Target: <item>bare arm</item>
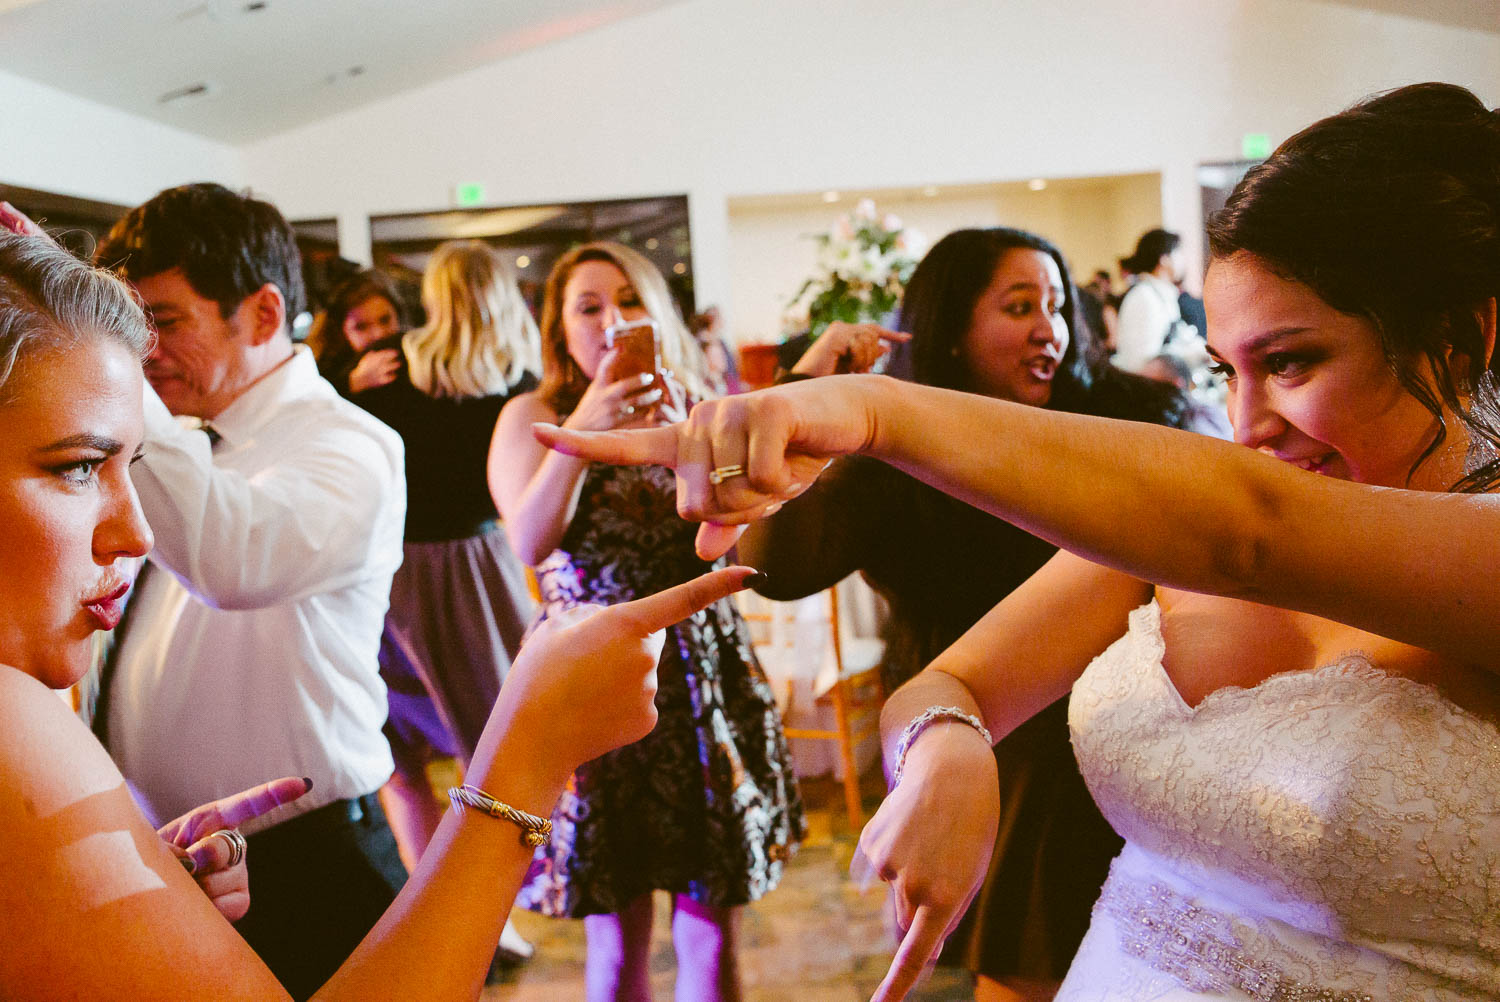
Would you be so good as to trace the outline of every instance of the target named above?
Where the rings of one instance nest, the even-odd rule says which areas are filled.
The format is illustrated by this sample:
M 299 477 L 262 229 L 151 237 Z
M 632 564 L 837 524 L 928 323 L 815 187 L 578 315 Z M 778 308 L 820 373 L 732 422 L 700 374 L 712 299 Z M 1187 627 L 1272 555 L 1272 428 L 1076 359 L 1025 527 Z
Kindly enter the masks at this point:
M 1161 427 L 1050 411 L 870 376 L 836 376 L 701 405 L 675 428 L 589 436 L 540 431 L 561 448 L 607 461 L 667 463 L 679 468 L 678 506 L 685 516 L 711 522 L 699 532 L 700 553 L 723 552 L 741 526 L 813 481 L 829 456 L 868 453 L 1075 553 L 1152 583 L 1308 612 L 1468 663 L 1500 667 L 1500 581 L 1492 570 L 1500 558 L 1500 497 L 1383 489 L 1317 476 L 1239 446 Z M 732 462 L 748 463 L 750 474 L 716 487 L 706 482 L 705 469 Z
M 1500 500 L 1492 496 L 1410 491 L 1368 486 L 1315 475 L 1246 448 L 1175 430 L 1050 412 L 922 388 L 894 393 L 878 385 L 870 390 L 880 400 L 870 452 L 940 488 L 1083 556 L 1157 584 L 1303 611 L 1439 653 L 1460 662 L 1500 667 L 1500 585 L 1492 571 L 1500 555 Z M 983 434 L 988 447 L 978 451 L 963 445 Z M 922 434 L 923 427 L 944 427 L 952 433 Z
M 255 609 L 346 586 L 393 565 L 398 558 L 405 485 L 402 443 L 392 431 L 367 419 L 357 422 L 326 411 L 324 423 L 309 429 L 269 466 L 252 476 L 214 463 L 206 435 L 181 428 L 147 383 L 142 390 L 147 433 L 143 457 L 131 472 L 156 540 L 151 559 L 182 577 L 202 600 L 220 609 Z
M 781 511 L 750 526 L 738 542 L 737 559 L 765 573 L 767 579 L 755 589 L 765 597 L 778 601 L 792 601 L 827 589 L 867 566 L 871 546 L 891 545 L 891 539 L 878 540 L 879 531 L 890 532 L 893 524 L 885 519 L 889 498 L 879 492 L 880 483 L 896 476 L 871 461 L 855 459 L 836 462 L 807 492 L 788 502 Z
M 1125 631 L 1129 611 L 1150 598 L 1150 585 L 1061 551 L 888 701 L 882 713 L 882 735 L 888 767 L 895 768 L 895 746 L 906 725 L 931 706 L 950 707 L 981 717 L 997 740 L 1067 693 L 1087 664 Z M 994 757 L 977 730 L 964 723 L 941 718 L 924 729 L 908 748 L 902 779 L 861 835 L 859 855 L 892 886 L 904 939 L 876 999 L 903 998 L 950 933 L 986 874 L 998 824 L 998 782 Z
M 984 721 L 996 742 L 1067 693 L 1088 663 L 1126 631 L 1128 613 L 1151 599 L 1152 589 L 1148 583 L 1065 552 L 1059 552 L 922 671 L 890 696 L 882 711 L 881 732 L 886 761 L 893 765 L 894 745 L 900 733 L 913 718 L 932 705 L 956 705 Z
M 0 928 L 0 997 L 24 999 L 128 998 L 135 1000 L 202 998 L 258 1000 L 286 998 L 279 984 L 213 906 L 141 815 L 109 757 L 66 706 L 30 676 L 0 665 L 0 845 Z M 476 751 L 468 780 L 523 811 L 546 816 L 576 765 L 646 734 L 655 723 L 654 693 L 664 627 L 739 589 L 749 570 L 728 567 L 652 597 L 602 610 L 575 610 L 533 636 L 513 667 Z M 467 810 L 446 816 L 418 869 L 381 921 L 316 998 L 326 1000 L 385 998 L 448 1000 L 478 997 L 494 946 L 533 853 L 512 824 Z
M 489 489 L 506 527 L 508 541 L 523 563 L 534 567 L 558 546 L 574 515 L 589 462 L 546 450 L 536 442 L 529 429 L 533 421 L 557 421 L 557 415 L 534 393 L 526 393 L 508 402 L 503 408 L 492 439 L 487 464 Z

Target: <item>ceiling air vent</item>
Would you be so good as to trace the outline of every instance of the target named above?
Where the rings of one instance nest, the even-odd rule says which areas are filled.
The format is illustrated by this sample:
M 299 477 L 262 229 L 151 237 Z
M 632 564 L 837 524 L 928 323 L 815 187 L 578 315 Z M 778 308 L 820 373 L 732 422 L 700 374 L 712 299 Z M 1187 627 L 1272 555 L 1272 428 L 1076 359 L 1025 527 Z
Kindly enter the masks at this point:
M 206 82 L 199 82 L 163 93 L 157 99 L 158 104 L 164 105 L 199 99 L 206 97 L 213 93 L 214 86 Z

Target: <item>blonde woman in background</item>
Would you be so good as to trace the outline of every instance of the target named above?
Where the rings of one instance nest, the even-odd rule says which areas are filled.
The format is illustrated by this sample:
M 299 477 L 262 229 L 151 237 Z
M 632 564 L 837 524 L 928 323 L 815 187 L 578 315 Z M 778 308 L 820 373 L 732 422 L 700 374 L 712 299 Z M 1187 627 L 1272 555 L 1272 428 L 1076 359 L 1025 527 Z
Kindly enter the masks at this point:
M 585 918 L 587 998 L 592 1002 L 650 999 L 649 954 L 654 890 L 672 893 L 678 998 L 709 1002 L 740 999 L 735 932 L 739 909 L 776 886 L 784 861 L 803 835 L 804 817 L 773 697 L 733 603 L 723 600 L 670 629 L 658 673 L 658 725 L 647 738 L 580 766 L 553 812 L 551 842 L 539 850 L 519 903 L 550 916 Z M 614 605 L 696 576 L 711 567 L 693 553 L 694 526 L 678 517 L 672 475 L 669 470 L 591 464 L 544 449 L 532 435 L 532 422 L 544 421 L 587 430 L 647 427 L 680 418 L 689 404 L 710 396 L 707 364 L 674 308 L 663 277 L 645 257 L 617 243 L 592 243 L 572 250 L 558 261 L 547 280 L 542 317 L 543 375 L 540 387 L 509 402 L 499 420 L 490 457 L 490 482 L 520 558 L 536 567 L 548 621 L 584 604 Z M 608 326 L 648 319 L 659 330 L 660 361 L 652 373 L 622 365 L 622 352 L 605 344 Z
M 401 337 L 398 367 L 392 382 L 350 398 L 400 433 L 405 443 L 408 500 L 403 563 L 395 577 L 381 653 L 381 670 L 389 689 L 390 715 L 386 727 L 397 769 L 382 798 L 407 867 L 413 869 L 442 817 L 444 805 L 435 798 L 425 768 L 436 755 L 457 758 L 466 767 L 534 610 L 522 565 L 513 554 L 485 483 L 485 462 L 491 433 L 503 405 L 515 395 L 533 389 L 540 361 L 537 328 L 518 289 L 515 272 L 495 250 L 477 241 L 444 243 L 434 252 L 424 273 L 422 298 L 429 322 Z M 501 953 L 524 959 L 532 949 L 508 923 Z

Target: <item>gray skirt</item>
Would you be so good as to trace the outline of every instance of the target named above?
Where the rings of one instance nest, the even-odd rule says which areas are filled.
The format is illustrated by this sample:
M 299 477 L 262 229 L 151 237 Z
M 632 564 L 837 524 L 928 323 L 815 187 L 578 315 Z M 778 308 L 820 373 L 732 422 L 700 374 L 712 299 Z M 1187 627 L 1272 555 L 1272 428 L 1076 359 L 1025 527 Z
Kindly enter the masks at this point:
M 507 543 L 504 529 L 499 526 L 474 536 L 450 541 L 404 543 L 404 562 L 395 575 L 380 653 L 380 670 L 389 690 L 389 716 L 385 731 L 398 762 L 419 763 L 438 755 L 456 757 L 466 765 L 473 753 L 494 702 L 536 608 L 526 580 L 524 568 Z

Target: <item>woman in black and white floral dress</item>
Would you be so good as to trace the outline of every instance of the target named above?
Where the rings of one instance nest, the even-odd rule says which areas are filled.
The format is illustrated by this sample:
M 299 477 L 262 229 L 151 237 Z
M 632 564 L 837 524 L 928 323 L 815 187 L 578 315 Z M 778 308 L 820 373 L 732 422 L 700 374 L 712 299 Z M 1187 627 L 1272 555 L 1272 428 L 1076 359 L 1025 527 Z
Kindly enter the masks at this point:
M 576 772 L 553 814 L 553 838 L 539 852 L 519 902 L 547 915 L 586 918 L 589 1000 L 649 997 L 648 959 L 653 889 L 673 893 L 680 998 L 736 999 L 740 996 L 734 953 L 737 909 L 777 886 L 784 862 L 804 833 L 803 813 L 772 692 L 750 649 L 747 632 L 732 603 L 726 599 L 670 629 L 658 674 L 658 725 L 647 738 L 584 765 Z M 596 243 L 577 248 L 559 260 L 548 280 L 542 317 L 543 381 L 536 391 L 515 398 L 502 412 L 490 453 L 490 482 L 518 555 L 536 568 L 546 618 L 583 604 L 615 604 L 694 577 L 710 566 L 694 553 L 694 525 L 677 518 L 673 477 L 667 469 L 593 465 L 543 450 L 529 430 L 536 420 L 592 429 L 639 427 L 680 416 L 687 401 L 709 395 L 702 355 L 675 314 L 663 278 L 645 258 L 618 244 Z M 621 355 L 605 346 L 605 327 L 648 318 L 656 321 L 661 365 L 653 373 L 624 372 Z

